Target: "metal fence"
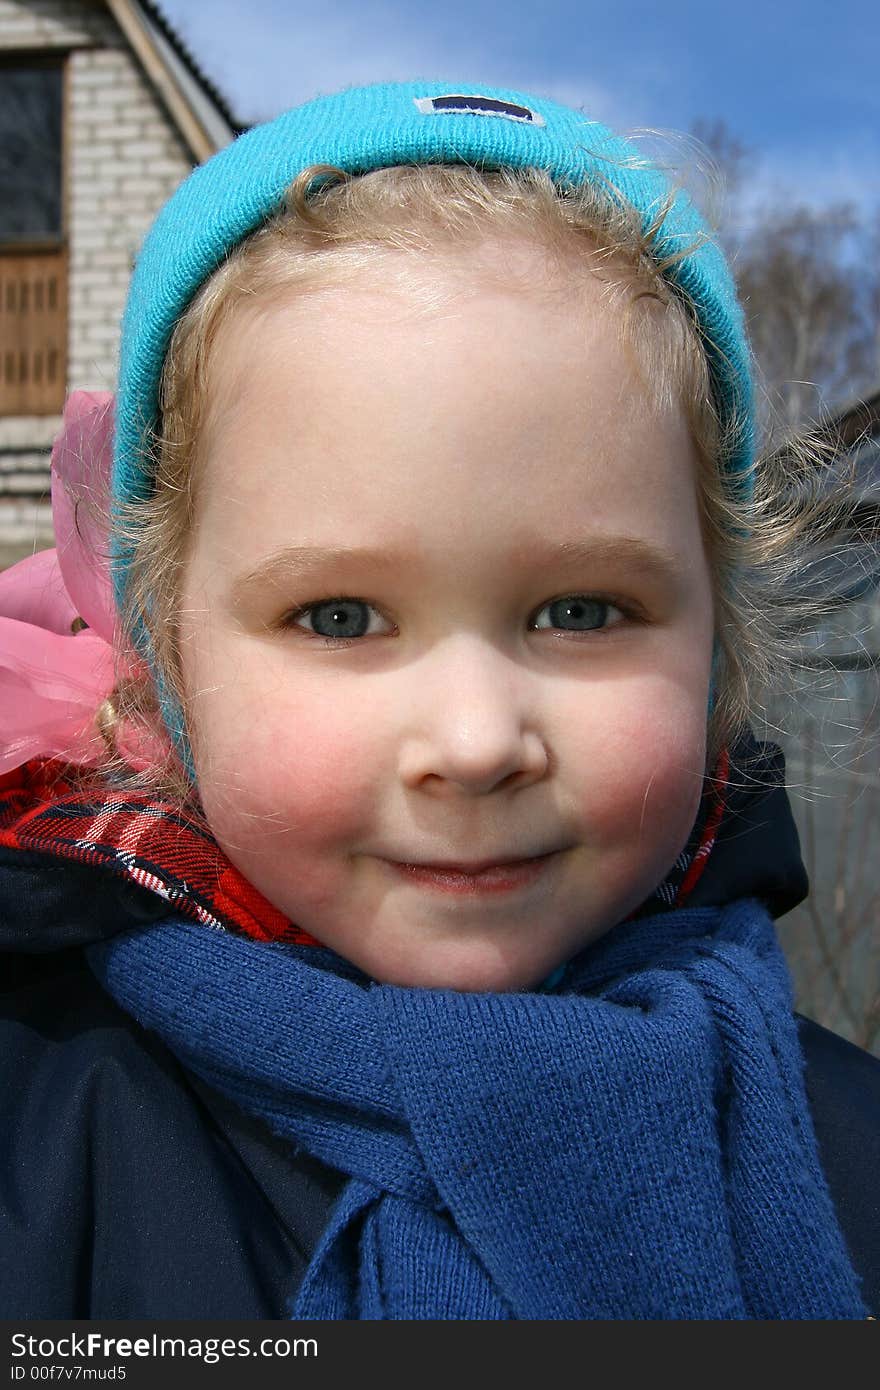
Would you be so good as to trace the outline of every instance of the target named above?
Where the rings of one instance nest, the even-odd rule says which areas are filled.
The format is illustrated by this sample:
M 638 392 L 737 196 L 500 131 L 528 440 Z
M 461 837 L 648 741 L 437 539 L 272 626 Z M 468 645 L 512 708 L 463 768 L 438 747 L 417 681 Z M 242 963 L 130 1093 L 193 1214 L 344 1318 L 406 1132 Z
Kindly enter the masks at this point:
M 787 786 L 812 887 L 808 901 L 778 922 L 779 936 L 792 970 L 798 1010 L 880 1056 L 880 666 L 874 664 L 880 651 L 880 598 L 876 594 L 840 614 L 824 633 L 823 650 L 830 651 L 831 667 L 820 669 L 796 696 L 777 697 L 768 707 L 767 728 L 755 732 L 780 744 L 786 756 Z

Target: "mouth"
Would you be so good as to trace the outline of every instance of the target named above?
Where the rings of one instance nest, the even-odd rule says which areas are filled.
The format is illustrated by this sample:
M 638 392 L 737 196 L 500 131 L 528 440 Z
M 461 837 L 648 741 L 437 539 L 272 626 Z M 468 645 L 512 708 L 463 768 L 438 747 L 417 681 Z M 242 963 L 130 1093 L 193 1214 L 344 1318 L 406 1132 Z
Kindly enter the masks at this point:
M 561 851 L 552 851 L 523 859 L 487 861 L 481 861 L 470 864 L 452 863 L 410 863 L 387 860 L 390 867 L 409 881 L 443 892 L 471 894 L 509 892 L 529 886 L 542 878 L 552 863 L 560 857 Z

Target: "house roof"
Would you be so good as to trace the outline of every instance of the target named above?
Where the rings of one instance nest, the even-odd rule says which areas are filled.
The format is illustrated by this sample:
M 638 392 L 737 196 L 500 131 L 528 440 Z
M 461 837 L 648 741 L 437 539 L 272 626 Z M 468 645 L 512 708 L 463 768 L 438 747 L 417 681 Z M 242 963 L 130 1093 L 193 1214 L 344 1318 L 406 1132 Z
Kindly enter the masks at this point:
M 139 4 L 145 15 L 169 46 L 195 83 L 213 105 L 236 135 L 242 133 L 247 127 L 238 120 L 222 93 L 199 65 L 189 48 L 176 32 L 159 5 L 152 0 L 139 0 Z
M 806 436 L 812 445 L 818 446 L 824 458 L 848 458 L 850 462 L 856 461 L 855 473 L 859 490 L 864 493 L 880 493 L 880 386 L 828 414 L 810 427 Z M 791 445 L 783 442 L 778 448 L 778 455 L 781 459 L 790 451 Z
M 821 435 L 836 447 L 840 454 L 848 453 L 853 464 L 858 490 L 864 503 L 869 504 L 875 509 L 880 505 L 880 388 L 854 400 L 828 417 L 820 426 Z
M 841 446 L 848 448 L 856 444 L 863 444 L 867 441 L 880 439 L 880 385 L 874 391 L 856 399 L 832 414 L 823 424 L 822 429 L 828 433 L 829 438 L 838 440 Z
M 106 7 L 118 25 L 196 162 L 201 162 L 226 145 L 246 128 L 234 115 L 229 105 L 215 84 L 204 73 L 155 0 L 104 0 Z

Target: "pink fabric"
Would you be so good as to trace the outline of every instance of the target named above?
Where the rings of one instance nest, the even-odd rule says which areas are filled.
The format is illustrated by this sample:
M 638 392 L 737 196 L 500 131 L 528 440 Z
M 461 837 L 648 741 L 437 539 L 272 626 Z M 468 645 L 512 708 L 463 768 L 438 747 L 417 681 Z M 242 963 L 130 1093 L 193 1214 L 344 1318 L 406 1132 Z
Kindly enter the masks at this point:
M 51 495 L 58 564 L 66 589 L 88 627 L 110 644 L 113 640 L 115 613 L 110 577 L 107 526 L 113 446 L 114 415 L 112 394 L 80 391 L 72 394 L 65 408 L 61 432 L 52 451 Z
M 113 439 L 113 397 L 108 393 L 79 391 L 69 397 L 51 459 L 51 497 L 57 548 L 32 555 L 0 575 L 0 774 L 38 756 L 56 757 L 92 766 L 102 759 L 103 745 L 94 723 L 95 712 L 114 687 L 113 643 L 115 615 L 109 571 L 106 521 Z

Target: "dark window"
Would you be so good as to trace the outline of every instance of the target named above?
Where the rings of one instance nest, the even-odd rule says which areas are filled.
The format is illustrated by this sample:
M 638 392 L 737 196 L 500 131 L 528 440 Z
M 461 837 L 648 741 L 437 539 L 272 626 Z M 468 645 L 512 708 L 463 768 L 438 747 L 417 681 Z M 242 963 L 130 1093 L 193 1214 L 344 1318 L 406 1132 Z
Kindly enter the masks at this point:
M 0 243 L 59 241 L 62 235 L 62 68 L 60 63 L 47 64 L 34 60 L 0 65 Z
M 67 251 L 65 247 L 62 185 L 63 57 L 18 54 L 0 58 L 0 416 L 57 414 L 62 409 L 66 385 L 67 357 Z

